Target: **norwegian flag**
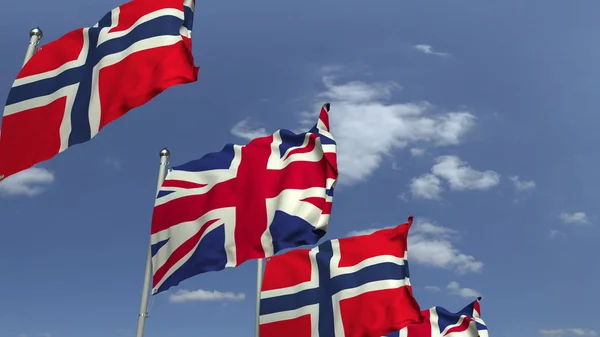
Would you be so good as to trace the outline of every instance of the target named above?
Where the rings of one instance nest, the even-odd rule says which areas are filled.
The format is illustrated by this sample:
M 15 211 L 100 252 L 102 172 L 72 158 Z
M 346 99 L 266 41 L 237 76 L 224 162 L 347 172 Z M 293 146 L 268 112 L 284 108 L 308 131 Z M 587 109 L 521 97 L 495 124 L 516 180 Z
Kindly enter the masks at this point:
M 480 303 L 481 297 L 474 301 L 456 313 L 452 313 L 445 309 L 437 306 L 421 312 L 425 320 L 420 324 L 411 325 L 399 331 L 393 332 L 384 337 L 488 337 L 488 330 L 485 323 L 481 318 Z
M 228 144 L 222 151 L 208 154 L 201 158 L 175 168 L 169 172 L 157 196 L 152 221 L 151 233 L 153 277 L 153 295 L 165 290 L 188 278 L 201 273 L 237 266 L 248 260 L 268 257 L 283 249 L 316 243 L 326 232 L 331 211 L 334 185 L 337 179 L 336 143 L 330 133 L 328 113 L 330 104 L 325 104 L 321 110 L 318 122 L 309 132 L 298 134 L 282 129 L 269 136 L 254 139 L 244 146 Z
M 44 46 L 27 62 L 19 73 L 9 93 L 3 115 L 0 139 L 0 180 L 60 154 L 69 147 L 90 140 L 106 125 L 122 116 L 130 110 L 144 104 L 163 91 L 172 86 L 196 81 L 198 73 L 191 51 L 191 32 L 193 20 L 194 0 L 172 0 L 150 1 L 134 0 L 114 9 L 92 27 L 75 30 Z
M 372 234 L 327 241 L 312 249 L 297 249 L 268 259 L 266 266 L 260 299 L 260 337 L 355 337 L 380 336 L 422 321 L 419 305 L 413 296 L 409 278 L 409 271 L 407 259 L 407 235 L 413 220 L 410 216 L 408 223 L 395 228 L 376 231 Z

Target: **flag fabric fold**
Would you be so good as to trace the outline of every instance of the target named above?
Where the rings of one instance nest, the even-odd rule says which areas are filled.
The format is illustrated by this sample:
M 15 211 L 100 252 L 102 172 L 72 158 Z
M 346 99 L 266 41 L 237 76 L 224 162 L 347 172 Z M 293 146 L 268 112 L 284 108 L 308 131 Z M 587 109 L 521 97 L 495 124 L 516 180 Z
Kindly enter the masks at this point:
M 380 230 L 372 234 L 327 241 L 312 249 L 297 249 L 267 259 L 260 300 L 260 337 L 356 337 L 381 336 L 422 321 L 420 308 L 412 293 L 407 258 L 407 235 L 412 222 L 412 216 L 407 223 L 391 229 Z
M 41 47 L 23 67 L 17 76 L 8 95 L 3 114 L 0 142 L 0 180 L 47 160 L 64 151 L 71 146 L 89 141 L 106 125 L 122 116 L 132 109 L 146 103 L 169 87 L 196 81 L 199 68 L 195 66 L 191 46 L 191 33 L 195 0 L 176 0 L 146 1 L 134 0 L 120 6 L 108 13 L 94 26 L 71 31 L 60 38 Z
M 485 322 L 481 319 L 480 302 L 480 298 L 474 301 L 456 313 L 451 312 L 443 308 L 438 306 L 422 311 L 424 319 L 422 323 L 411 325 L 399 331 L 393 332 L 384 337 L 488 337 L 488 330 Z
M 248 260 L 268 257 L 283 249 L 316 243 L 326 232 L 332 207 L 333 191 L 337 176 L 336 144 L 330 132 L 328 111 L 329 103 L 322 107 L 317 123 L 306 133 L 295 134 L 290 131 L 282 129 L 269 136 L 254 139 L 244 146 L 228 144 L 219 152 L 211 153 L 170 170 L 158 194 L 152 218 L 151 241 L 153 276 L 153 294 L 158 293 L 178 284 L 185 279 L 204 272 L 221 270 L 227 267 L 235 267 Z

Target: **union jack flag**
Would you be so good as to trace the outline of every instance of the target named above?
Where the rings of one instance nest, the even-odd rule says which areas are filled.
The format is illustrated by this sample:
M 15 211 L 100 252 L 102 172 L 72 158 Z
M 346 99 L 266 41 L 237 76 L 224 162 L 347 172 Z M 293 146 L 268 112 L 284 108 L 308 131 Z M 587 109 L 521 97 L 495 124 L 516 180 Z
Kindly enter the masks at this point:
M 191 32 L 193 21 L 194 0 L 170 0 L 152 1 L 134 0 L 114 9 L 91 28 L 77 29 L 46 45 L 27 62 L 19 73 L 9 93 L 3 115 L 0 139 L 0 158 L 5 158 L 0 163 L 0 180 L 55 156 L 71 146 L 88 141 L 105 126 L 134 108 L 144 104 L 163 91 L 172 86 L 196 81 L 198 73 L 191 51 Z
M 356 337 L 379 336 L 422 321 L 420 308 L 412 293 L 407 258 L 407 235 L 412 222 L 412 216 L 407 223 L 391 229 L 380 230 L 372 234 L 327 241 L 312 249 L 297 249 L 268 259 L 265 271 L 260 300 L 260 337 Z
M 199 159 L 174 168 L 168 174 L 157 196 L 152 220 L 151 241 L 153 276 L 153 294 L 158 293 L 178 284 L 185 279 L 201 273 L 237 266 L 248 260 L 268 257 L 283 249 L 316 243 L 326 232 L 331 211 L 334 185 L 337 179 L 336 143 L 330 133 L 328 112 L 330 104 L 325 104 L 321 110 L 318 121 L 309 132 L 298 134 L 282 129 L 269 136 L 254 139 L 244 146 L 228 144 L 222 151 L 208 154 Z
M 399 331 L 388 334 L 384 337 L 488 337 L 488 330 L 485 322 L 481 319 L 480 302 L 481 297 L 474 301 L 456 313 L 453 313 L 441 307 L 435 307 L 422 311 L 424 321 L 420 324 L 411 325 Z

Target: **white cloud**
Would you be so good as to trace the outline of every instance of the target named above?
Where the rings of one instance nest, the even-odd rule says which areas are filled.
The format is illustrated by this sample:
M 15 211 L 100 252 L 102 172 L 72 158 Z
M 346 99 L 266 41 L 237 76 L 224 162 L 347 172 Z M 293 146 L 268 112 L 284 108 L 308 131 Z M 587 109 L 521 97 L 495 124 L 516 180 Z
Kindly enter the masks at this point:
M 570 213 L 564 212 L 559 215 L 564 224 L 587 224 L 589 223 L 589 219 L 585 212 L 578 212 Z
M 442 238 L 448 238 L 459 233 L 455 230 L 433 224 L 429 222 L 423 221 L 417 221 L 413 233 L 434 236 Z
M 52 334 L 48 332 L 43 332 L 45 333 L 41 333 L 40 332 L 39 337 L 52 337 Z
M 252 140 L 252 139 L 267 136 L 268 134 L 265 128 L 256 127 L 251 124 L 249 119 L 244 119 L 237 123 L 232 127 L 231 132 L 233 135 L 243 139 Z
M 520 176 L 512 176 L 510 177 L 509 178 L 511 182 L 512 182 L 515 189 L 518 193 L 529 191 L 535 189 L 536 185 L 534 181 L 521 181 L 519 177 Z
M 587 336 L 591 337 L 600 335 L 595 331 L 590 329 L 574 328 L 570 328 L 566 329 L 540 329 L 539 332 L 541 335 L 553 337 L 572 336 Z
M 456 282 L 450 282 L 446 287 L 450 294 L 463 297 L 466 298 L 474 298 L 482 296 L 479 292 L 474 289 L 470 288 L 466 288 L 460 287 L 460 284 Z
M 362 181 L 368 177 L 379 167 L 386 156 L 396 149 L 402 149 L 412 146 L 449 146 L 459 144 L 465 135 L 474 125 L 475 117 L 470 112 L 464 111 L 443 113 L 437 112 L 435 107 L 427 102 L 395 103 L 389 102 L 393 93 L 400 88 L 395 82 L 369 83 L 357 81 L 336 84 L 332 77 L 324 77 L 325 91 L 318 95 L 318 107 L 324 102 L 331 102 L 330 116 L 332 127 L 332 133 L 338 144 L 338 164 L 340 172 L 340 183 L 349 184 Z M 314 124 L 315 115 L 305 114 L 305 124 Z
M 18 333 L 18 337 L 28 337 L 28 335 L 23 333 L 19 334 Z
M 212 291 L 199 289 L 194 291 L 186 290 L 179 290 L 175 293 L 169 296 L 169 300 L 172 302 L 177 303 L 193 301 L 241 301 L 245 299 L 245 293 L 240 293 L 226 292 Z
M 20 172 L 7 178 L 0 182 L 0 196 L 25 196 L 32 197 L 38 195 L 46 190 L 48 186 L 53 182 L 55 178 L 53 173 L 43 168 L 35 168 L 35 167 Z
M 421 156 L 423 156 L 425 153 L 425 149 L 421 148 L 411 148 L 410 151 L 412 156 L 416 157 Z
M 489 170 L 483 171 L 478 171 L 470 167 L 467 163 L 462 161 L 456 156 L 441 156 L 436 159 L 436 163 L 431 170 L 433 174 L 448 181 L 451 189 L 459 191 L 466 190 L 487 190 L 499 184 L 500 180 L 500 175 L 494 171 Z
M 427 291 L 437 292 L 441 290 L 440 287 L 436 286 L 426 286 L 423 288 Z
M 566 237 L 566 234 L 558 230 L 554 229 L 549 231 L 548 237 L 551 239 L 562 238 Z
M 479 261 L 472 256 L 463 253 L 452 245 L 452 240 L 458 236 L 458 232 L 452 229 L 436 225 L 430 222 L 421 220 L 415 220 L 409 234 L 408 240 L 409 248 L 409 258 L 411 262 L 437 268 L 452 269 L 461 274 L 472 272 L 480 272 L 483 267 L 483 263 Z M 372 228 L 348 232 L 347 236 L 364 235 L 370 234 L 380 229 L 391 228 L 396 226 L 390 226 L 381 228 Z
M 412 179 L 410 184 L 410 188 L 413 198 L 432 199 L 438 199 L 443 189 L 441 186 L 441 182 L 439 178 L 432 174 L 425 174 L 418 177 Z
M 334 81 L 335 76 L 325 76 L 323 79 L 323 83 L 326 89 L 327 90 L 317 95 L 321 98 L 326 98 L 337 101 L 346 103 L 365 104 L 376 102 L 388 101 L 394 91 L 402 89 L 402 87 L 393 81 L 368 84 L 360 81 L 353 81 L 342 84 L 336 84 Z
M 499 184 L 500 180 L 500 175 L 494 171 L 489 170 L 485 171 L 478 171 L 470 167 L 466 162 L 462 161 L 456 156 L 441 156 L 436 159 L 436 164 L 432 167 L 431 172 L 412 179 L 410 184 L 410 188 L 413 198 L 430 199 L 439 199 L 440 195 L 443 190 L 441 178 L 447 181 L 451 190 L 459 191 L 468 190 L 487 190 Z
M 445 57 L 446 56 L 450 56 L 450 54 L 449 53 L 445 53 L 439 52 L 434 51 L 434 48 L 430 45 L 423 44 L 419 44 L 414 46 L 415 49 L 421 52 L 429 55 L 433 55 Z
M 480 272 L 483 267 L 483 263 L 472 256 L 463 253 L 453 246 L 452 240 L 458 236 L 458 233 L 454 230 L 432 224 L 426 221 L 416 221 L 412 229 L 408 239 L 409 243 L 409 257 L 410 261 L 421 264 L 439 268 L 452 269 L 461 274 L 472 272 Z

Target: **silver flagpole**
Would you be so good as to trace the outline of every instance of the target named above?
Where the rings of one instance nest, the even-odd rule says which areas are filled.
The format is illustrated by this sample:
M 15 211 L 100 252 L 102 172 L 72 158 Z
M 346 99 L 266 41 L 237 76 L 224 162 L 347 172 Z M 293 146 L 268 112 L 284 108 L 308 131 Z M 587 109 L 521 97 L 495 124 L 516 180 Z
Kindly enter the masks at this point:
M 150 287 L 152 278 L 151 251 L 150 243 L 148 249 L 144 280 L 141 298 L 140 309 L 139 313 L 136 333 L 136 337 L 143 337 L 145 325 L 145 321 L 148 316 L 148 302 L 150 294 Z M 156 194 L 157 196 L 165 178 L 166 168 L 170 154 L 169 149 L 165 148 L 160 151 L 160 163 Z
M 30 30 L 30 40 L 28 48 L 25 57 L 23 65 L 24 66 L 29 60 L 32 57 L 36 50 L 36 48 L 40 40 L 42 39 L 43 35 L 42 30 L 38 27 L 37 27 Z
M 255 331 L 255 337 L 259 337 L 260 335 L 259 329 L 260 323 L 259 316 L 260 318 L 260 298 L 263 276 L 263 267 L 264 259 L 258 259 L 257 261 L 256 290 L 256 308 Z

